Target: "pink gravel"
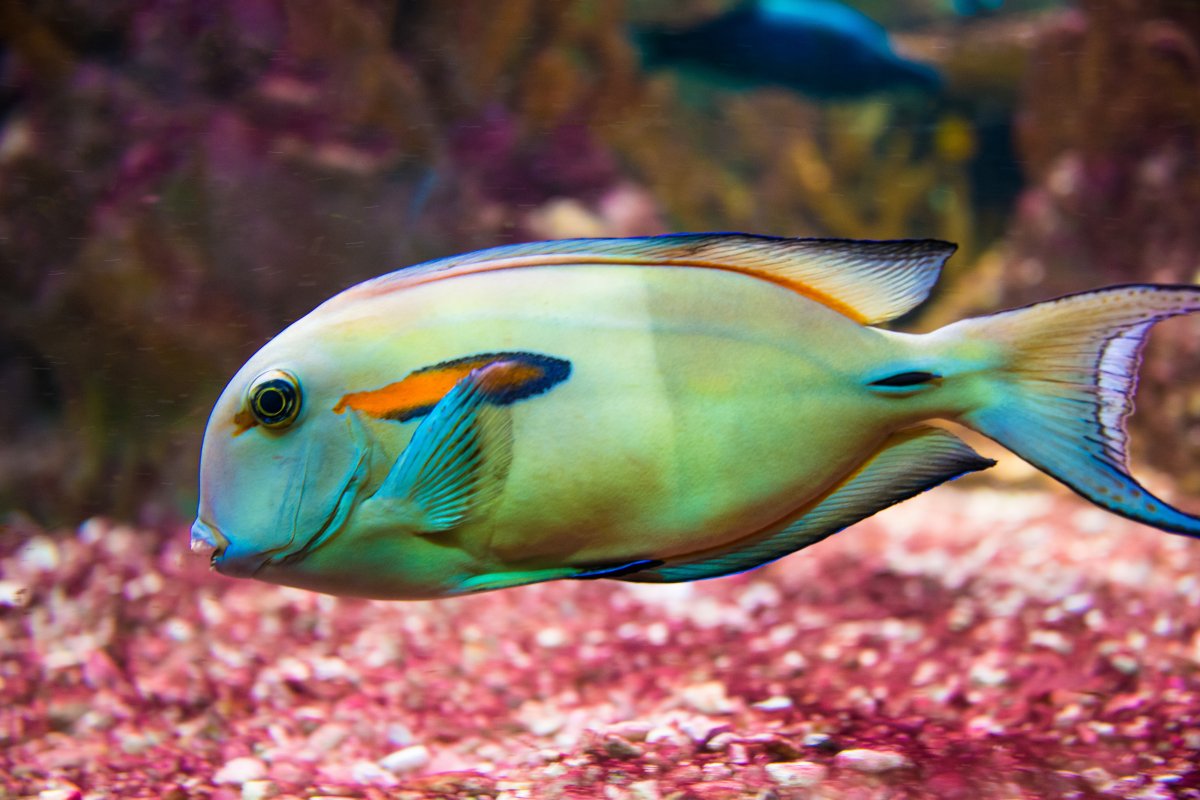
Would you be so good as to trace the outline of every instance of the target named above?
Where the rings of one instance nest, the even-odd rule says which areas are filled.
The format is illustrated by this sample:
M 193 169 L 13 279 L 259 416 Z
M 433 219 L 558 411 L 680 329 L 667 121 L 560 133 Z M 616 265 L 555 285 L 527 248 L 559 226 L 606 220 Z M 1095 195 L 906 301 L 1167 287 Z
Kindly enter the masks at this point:
M 699 584 L 647 587 L 612 582 L 556 583 L 442 602 L 390 603 L 339 599 L 218 576 L 189 554 L 183 528 L 164 536 L 94 519 L 66 536 L 8 528 L 0 552 L 0 798 L 373 798 L 602 798 L 620 800 L 751 798 L 1200 798 L 1200 543 L 1120 521 L 1064 494 L 940 489 L 761 571 Z

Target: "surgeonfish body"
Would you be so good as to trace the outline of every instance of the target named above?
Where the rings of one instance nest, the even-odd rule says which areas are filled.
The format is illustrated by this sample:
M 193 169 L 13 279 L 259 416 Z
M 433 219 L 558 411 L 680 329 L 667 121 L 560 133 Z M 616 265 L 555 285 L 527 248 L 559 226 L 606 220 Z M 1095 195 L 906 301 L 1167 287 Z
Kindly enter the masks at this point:
M 1128 474 L 1125 428 L 1144 335 L 1159 319 L 1200 310 L 1200 288 L 1145 285 L 1113 287 L 961 322 L 918 336 L 875 327 L 923 301 L 954 246 L 936 241 L 870 242 L 784 239 L 728 234 L 561 241 L 502 247 L 400 270 L 336 295 L 267 344 L 235 375 L 212 411 L 203 443 L 199 514 L 192 533 L 194 549 L 211 549 L 213 567 L 224 573 L 339 594 L 384 598 L 433 598 L 563 578 L 606 577 L 649 582 L 684 581 L 741 572 L 796 551 L 916 493 L 990 464 L 951 433 L 924 421 L 949 419 L 983 432 L 1105 509 L 1165 530 L 1200 535 L 1200 521 L 1152 496 Z
M 934 68 L 902 58 L 894 52 L 885 29 L 860 12 L 834 0 L 749 0 L 730 11 L 687 28 L 643 27 L 634 31 L 634 39 L 648 68 L 675 67 L 739 87 L 782 86 L 818 99 L 848 99 L 901 89 L 936 91 L 942 81 Z

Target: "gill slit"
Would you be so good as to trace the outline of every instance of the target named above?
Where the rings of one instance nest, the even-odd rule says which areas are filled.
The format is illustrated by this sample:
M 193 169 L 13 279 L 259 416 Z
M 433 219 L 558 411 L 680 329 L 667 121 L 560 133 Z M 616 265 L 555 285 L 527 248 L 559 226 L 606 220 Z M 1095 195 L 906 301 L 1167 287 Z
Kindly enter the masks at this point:
M 341 491 L 337 502 L 325 521 L 317 530 L 300 548 L 277 559 L 268 557 L 260 566 L 259 571 L 269 564 L 278 564 L 283 565 L 297 563 L 305 558 L 313 551 L 341 532 L 349 518 L 359 494 L 358 490 L 361 486 L 368 470 L 371 445 L 362 428 L 356 412 L 346 417 L 358 452 L 358 459 L 350 473 Z

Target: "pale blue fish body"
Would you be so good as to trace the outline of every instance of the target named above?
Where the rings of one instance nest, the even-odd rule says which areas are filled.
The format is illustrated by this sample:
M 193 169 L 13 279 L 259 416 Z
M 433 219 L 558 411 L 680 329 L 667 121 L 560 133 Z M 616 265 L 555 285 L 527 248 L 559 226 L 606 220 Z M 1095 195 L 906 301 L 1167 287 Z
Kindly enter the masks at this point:
M 801 548 L 903 498 L 967 471 L 990 465 L 949 433 L 919 424 L 939 417 L 978 427 L 1112 510 L 1181 532 L 1200 530 L 1192 519 L 1161 504 L 1154 513 L 1136 505 L 1154 501 L 1122 471 L 1099 470 L 1043 450 L 1056 437 L 1096 433 L 1114 462 L 1123 460 L 1124 395 L 1091 379 L 1097 361 L 1132 372 L 1138 347 L 1115 348 L 1113 330 L 1142 334 L 1152 320 L 1197 307 L 1195 290 L 1165 288 L 1110 296 L 1106 333 L 1076 334 L 1079 311 L 1048 306 L 960 323 L 923 336 L 892 332 L 869 324 L 903 313 L 923 298 L 952 247 L 932 242 L 864 243 L 712 236 L 541 244 L 491 251 L 387 276 L 336 297 L 276 337 L 238 372 L 214 409 L 205 438 L 196 542 L 215 547 L 214 565 L 223 571 L 327 592 L 386 598 L 429 598 L 559 578 L 613 577 L 646 581 L 685 580 L 739 572 Z M 1067 375 L 1052 359 L 1073 358 L 1081 392 L 1100 403 L 1075 430 L 1063 422 L 1041 427 L 1039 369 Z M 295 381 L 300 406 L 293 419 L 275 428 L 258 423 L 249 402 L 264 381 L 284 391 Z M 1023 337 L 1038 324 L 1051 345 L 1048 356 Z M 1053 344 L 1056 331 L 1079 341 L 1078 350 Z M 1105 501 L 1131 487 L 1131 501 Z

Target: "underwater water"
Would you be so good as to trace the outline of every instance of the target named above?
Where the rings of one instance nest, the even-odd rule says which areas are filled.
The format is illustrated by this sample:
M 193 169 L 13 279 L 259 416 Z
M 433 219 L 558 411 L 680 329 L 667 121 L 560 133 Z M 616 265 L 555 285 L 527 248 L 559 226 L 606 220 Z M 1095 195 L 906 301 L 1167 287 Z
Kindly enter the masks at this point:
M 0 8 L 0 798 L 608 798 L 1200 798 L 1200 542 L 1107 513 L 979 434 L 953 429 L 997 466 L 869 516 L 872 511 L 953 476 L 946 470 L 861 511 L 869 519 L 809 549 L 739 575 L 686 583 L 559 580 L 440 600 L 386 601 L 339 597 L 223 574 L 189 550 L 206 425 L 229 442 L 280 441 L 316 388 L 273 371 L 264 403 L 239 416 L 211 413 L 228 381 L 274 336 L 340 290 L 404 266 L 484 248 L 543 240 L 714 231 L 856 240 L 939 239 L 959 246 L 935 283 L 897 290 L 884 314 L 854 293 L 826 298 L 826 268 L 795 280 L 850 319 L 913 333 L 1110 284 L 1196 284 L 1200 267 L 1200 6 L 1181 0 L 831 2 L 827 0 L 522 0 L 501 5 L 423 0 L 215 0 L 203 3 L 22 0 Z M 566 440 L 540 473 L 527 426 L 513 422 L 514 452 L 499 459 L 485 451 L 511 433 L 492 406 L 532 417 L 580 386 L 601 387 L 588 411 L 623 454 L 651 440 L 638 404 L 638 352 L 598 340 L 607 380 L 590 383 L 586 359 L 526 352 L 503 337 L 460 354 L 441 345 L 471 326 L 453 316 L 438 344 L 340 395 L 337 421 L 362 418 L 363 436 L 424 425 L 428 448 L 443 453 L 435 421 L 457 419 L 491 474 L 550 484 L 565 474 L 602 489 L 616 467 Z M 1136 415 L 1115 399 L 1080 414 L 1111 445 L 1026 436 L 1064 457 L 1121 460 L 1126 425 L 1135 474 L 1161 499 L 1200 512 L 1200 319 L 1185 317 L 1157 325 L 1139 372 Z M 423 516 L 422 543 L 496 502 L 483 476 L 446 501 L 417 467 L 378 470 L 381 446 L 359 463 Z M 294 492 L 270 490 L 269 451 L 205 464 L 209 509 L 266 485 L 255 513 L 302 518 Z M 646 551 L 633 560 L 589 558 L 574 578 L 700 575 L 670 552 Z M 873 377 L 877 389 L 915 394 L 953 377 L 909 362 Z M 1089 369 L 1110 393 L 1136 323 L 1102 341 Z M 819 434 L 861 428 L 833 395 L 796 423 Z M 742 469 L 692 493 L 732 498 L 743 477 L 784 467 L 747 458 Z M 204 520 L 200 545 L 241 547 L 226 517 Z M 572 525 L 582 553 L 598 533 L 619 528 L 599 512 Z M 347 472 L 329 449 L 308 457 L 304 472 Z M 865 451 L 828 467 L 839 482 L 874 457 Z M 745 301 L 746 325 L 769 326 L 772 311 Z M 770 429 L 745 417 L 711 439 Z M 352 572 L 329 584 L 347 595 L 371 576 Z M 550 301 L 549 281 L 529 280 L 531 306 Z M 453 386 L 470 413 L 436 408 Z M 720 308 L 733 296 L 713 287 L 698 305 Z M 587 338 L 554 330 L 546 350 Z M 305 341 L 302 354 L 324 353 L 325 335 Z M 338 528 L 338 501 L 320 529 Z M 983 466 L 960 455 L 956 474 Z M 833 337 L 804 342 L 818 356 Z M 749 403 L 755 421 L 775 412 Z

